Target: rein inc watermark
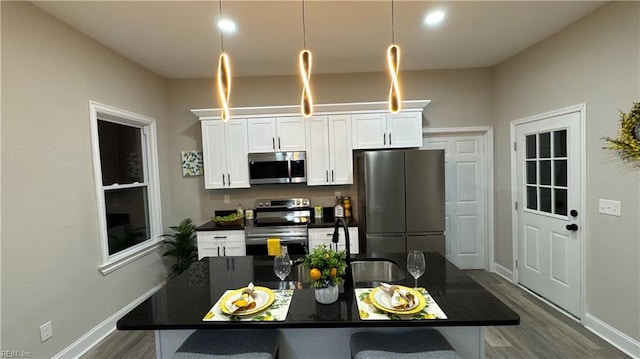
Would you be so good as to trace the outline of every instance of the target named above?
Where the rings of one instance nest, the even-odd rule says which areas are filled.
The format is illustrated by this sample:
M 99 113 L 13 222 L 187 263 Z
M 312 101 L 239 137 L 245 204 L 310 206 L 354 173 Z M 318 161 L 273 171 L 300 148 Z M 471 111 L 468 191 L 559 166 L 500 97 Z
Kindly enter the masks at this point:
M 1 350 L 0 353 L 0 358 L 31 358 L 33 357 L 32 353 L 28 351 L 18 350 Z

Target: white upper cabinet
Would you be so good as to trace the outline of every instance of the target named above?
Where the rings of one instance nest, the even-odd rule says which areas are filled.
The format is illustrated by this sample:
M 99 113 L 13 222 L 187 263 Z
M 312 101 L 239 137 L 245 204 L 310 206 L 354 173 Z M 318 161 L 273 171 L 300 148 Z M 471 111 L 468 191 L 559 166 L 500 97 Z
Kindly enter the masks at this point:
M 303 117 L 271 117 L 267 118 L 251 118 L 247 120 L 249 151 L 251 153 L 261 153 L 291 151 L 305 151 L 305 121 Z
M 211 120 L 201 121 L 202 136 L 203 142 L 203 157 L 205 188 L 209 189 L 232 188 L 250 188 L 249 179 L 247 155 L 248 155 L 247 134 L 247 119 L 232 119 L 225 123 L 220 120 Z
M 397 148 L 422 147 L 422 112 L 401 112 L 396 114 L 387 114 L 387 127 L 388 135 L 387 137 L 389 148 Z
M 418 112 L 402 112 L 397 114 L 379 113 L 355 114 L 352 126 L 353 140 L 353 149 L 405 148 L 422 146 L 422 111 Z
M 331 115 L 329 116 L 315 116 L 307 120 L 306 128 L 307 158 L 307 186 L 353 184 L 353 157 L 351 141 L 351 115 Z

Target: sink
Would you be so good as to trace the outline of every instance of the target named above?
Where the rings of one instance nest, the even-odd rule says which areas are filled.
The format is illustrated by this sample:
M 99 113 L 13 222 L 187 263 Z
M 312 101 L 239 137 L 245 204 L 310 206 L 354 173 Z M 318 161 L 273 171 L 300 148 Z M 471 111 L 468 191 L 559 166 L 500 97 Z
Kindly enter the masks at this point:
M 366 260 L 358 260 L 351 262 L 351 264 L 354 282 L 395 281 L 403 280 L 406 276 L 404 272 L 394 261 L 378 259 L 372 260 L 364 259 Z M 290 276 L 291 280 L 298 282 L 311 282 L 309 274 L 309 270 L 305 268 L 302 264 L 297 264 L 292 269 Z
M 406 277 L 404 271 L 395 263 L 391 261 L 378 259 L 376 260 L 366 260 L 354 261 L 351 263 L 354 282 L 393 281 L 398 281 L 403 279 Z

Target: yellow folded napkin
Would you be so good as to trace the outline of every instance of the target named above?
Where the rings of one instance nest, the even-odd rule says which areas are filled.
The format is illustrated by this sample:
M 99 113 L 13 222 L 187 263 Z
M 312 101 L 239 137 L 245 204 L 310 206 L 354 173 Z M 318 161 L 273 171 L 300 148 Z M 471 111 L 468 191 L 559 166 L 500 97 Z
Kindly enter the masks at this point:
M 267 243 L 268 255 L 271 256 L 277 256 L 281 254 L 281 251 L 280 238 L 269 238 L 267 239 Z
M 385 283 L 381 283 L 380 288 L 390 296 L 390 303 L 392 307 L 401 310 L 413 308 L 416 304 L 417 298 L 415 298 L 414 294 L 406 289 L 396 285 L 392 285 Z

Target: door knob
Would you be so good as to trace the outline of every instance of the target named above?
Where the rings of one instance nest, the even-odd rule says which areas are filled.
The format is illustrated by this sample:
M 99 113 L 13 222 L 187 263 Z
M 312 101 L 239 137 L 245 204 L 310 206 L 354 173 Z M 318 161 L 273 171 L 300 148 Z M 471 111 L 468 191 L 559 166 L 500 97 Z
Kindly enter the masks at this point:
M 578 230 L 578 226 L 575 224 L 568 224 L 567 226 L 566 224 L 566 229 L 570 231 L 576 231 Z

